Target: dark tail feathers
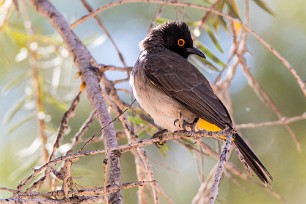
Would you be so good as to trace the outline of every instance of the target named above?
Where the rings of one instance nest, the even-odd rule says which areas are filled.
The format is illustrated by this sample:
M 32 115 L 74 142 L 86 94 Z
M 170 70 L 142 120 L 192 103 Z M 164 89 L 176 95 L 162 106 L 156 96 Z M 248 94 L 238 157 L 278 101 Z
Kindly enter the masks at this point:
M 270 184 L 270 183 L 273 179 L 269 172 L 267 170 L 254 153 L 250 148 L 237 133 L 234 136 L 234 143 L 239 150 L 242 155 L 243 155 L 244 159 L 249 166 L 255 173 L 264 184 L 266 185 Z

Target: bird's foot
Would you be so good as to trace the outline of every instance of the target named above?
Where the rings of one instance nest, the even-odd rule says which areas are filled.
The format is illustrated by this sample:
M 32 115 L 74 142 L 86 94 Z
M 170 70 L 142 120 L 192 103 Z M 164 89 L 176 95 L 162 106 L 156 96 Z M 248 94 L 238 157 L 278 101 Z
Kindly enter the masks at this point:
M 190 123 L 184 120 L 183 117 L 183 116 L 180 110 L 178 112 L 178 119 L 174 120 L 174 126 L 178 126 L 178 127 L 183 129 L 185 131 L 190 131 L 195 129 L 195 126 L 196 122 L 192 121 L 194 122 Z
M 163 141 L 163 134 L 169 130 L 166 129 L 162 129 L 164 130 L 161 130 L 155 133 L 152 137 L 153 138 L 158 138 L 161 140 L 159 141 L 154 143 L 156 147 L 160 149 L 162 146 L 166 144 L 166 141 Z
M 182 128 L 184 124 L 183 125 L 184 122 L 182 113 L 179 109 L 178 112 L 178 117 L 175 121 L 174 119 L 174 126 L 178 126 L 178 127 Z

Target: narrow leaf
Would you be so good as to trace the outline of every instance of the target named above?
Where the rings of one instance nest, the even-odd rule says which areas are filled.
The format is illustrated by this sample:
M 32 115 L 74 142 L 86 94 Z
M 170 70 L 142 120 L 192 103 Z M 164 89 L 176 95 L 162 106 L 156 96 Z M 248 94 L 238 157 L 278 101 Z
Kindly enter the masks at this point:
M 198 26 L 198 22 L 200 21 L 190 21 L 185 23 L 190 27 L 194 27 Z
M 220 72 L 220 69 L 215 66 L 215 65 L 210 62 L 206 60 L 202 60 L 203 63 L 211 69 L 216 71 L 219 72 Z
M 210 38 L 214 44 L 217 49 L 221 52 L 223 53 L 223 50 L 217 39 L 214 34 L 210 28 L 210 27 L 205 25 L 204 28 L 208 34 Z
M 223 67 L 226 65 L 217 57 L 203 44 L 199 41 L 196 41 L 196 45 L 206 56 L 219 65 Z
M 255 3 L 260 7 L 270 14 L 273 15 L 274 15 L 273 11 L 268 7 L 266 3 L 261 0 L 254 0 Z
M 53 105 L 60 110 L 65 111 L 68 109 L 67 104 L 61 102 L 52 96 L 50 95 L 46 95 L 46 102 L 52 105 Z
M 161 145 L 157 145 L 162 156 L 166 157 L 169 150 L 169 147 L 165 144 Z
M 213 27 L 215 31 L 219 31 L 218 30 L 221 24 L 223 28 L 227 31 L 228 31 L 227 24 L 223 17 L 221 16 L 215 15 L 215 18 L 210 19 L 209 21 Z
M 11 120 L 16 114 L 24 105 L 26 101 L 30 98 L 31 95 L 27 95 L 27 96 L 21 98 L 13 105 L 12 106 L 8 112 L 7 113 L 5 117 L 4 116 L 3 124 L 8 124 Z
M 24 79 L 25 79 L 30 76 L 30 72 L 25 72 L 27 73 L 22 73 L 22 74 L 18 76 L 4 87 L 1 92 L 3 93 L 1 94 L 6 94 L 14 87 Z
M 231 4 L 236 1 L 231 1 L 233 2 L 228 2 L 226 3 L 228 7 L 230 15 L 238 19 L 240 19 L 239 12 L 238 8 L 236 4 L 234 5 Z
M 207 60 L 200 58 L 192 56 L 191 55 L 190 60 L 196 64 L 194 65 L 200 69 L 203 69 L 204 71 L 208 71 L 204 69 L 208 68 L 214 71 L 220 72 L 219 68 L 218 68 Z M 203 66 L 204 65 L 206 66 Z
M 156 23 L 161 24 L 165 23 L 170 21 L 171 20 L 164 18 L 160 17 L 155 19 Z
M 33 115 L 30 116 L 23 119 L 17 123 L 6 132 L 9 134 L 11 134 L 12 133 L 24 124 L 30 121 L 36 117 Z

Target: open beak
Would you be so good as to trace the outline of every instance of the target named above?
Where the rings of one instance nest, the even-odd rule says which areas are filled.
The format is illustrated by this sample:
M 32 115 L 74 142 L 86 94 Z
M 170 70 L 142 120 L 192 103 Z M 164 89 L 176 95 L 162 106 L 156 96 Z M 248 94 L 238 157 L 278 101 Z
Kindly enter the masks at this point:
M 198 49 L 194 47 L 192 48 L 186 48 L 187 52 L 191 54 L 195 54 L 205 59 L 206 59 L 206 57 L 203 53 L 203 52 Z

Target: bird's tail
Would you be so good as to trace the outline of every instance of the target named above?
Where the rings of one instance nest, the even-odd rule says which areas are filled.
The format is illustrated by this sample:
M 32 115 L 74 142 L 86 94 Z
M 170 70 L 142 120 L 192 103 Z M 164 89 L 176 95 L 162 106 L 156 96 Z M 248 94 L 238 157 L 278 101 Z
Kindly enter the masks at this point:
M 269 172 L 268 171 L 260 161 L 255 154 L 250 148 L 237 133 L 236 134 L 235 132 L 233 141 L 236 146 L 240 152 L 243 156 L 245 161 L 250 168 L 252 169 L 262 182 L 266 185 L 270 184 L 270 183 L 273 179 Z
M 250 148 L 236 132 L 233 136 L 233 140 L 232 140 L 239 151 L 242 155 L 244 159 L 247 164 L 255 173 L 259 178 L 265 185 L 269 184 L 272 180 L 272 176 L 270 174 L 254 153 Z M 197 122 L 196 127 L 198 130 L 215 131 L 220 131 L 221 129 L 217 126 L 205 120 L 200 118 Z M 226 135 L 222 135 L 218 138 L 224 141 L 226 140 Z

